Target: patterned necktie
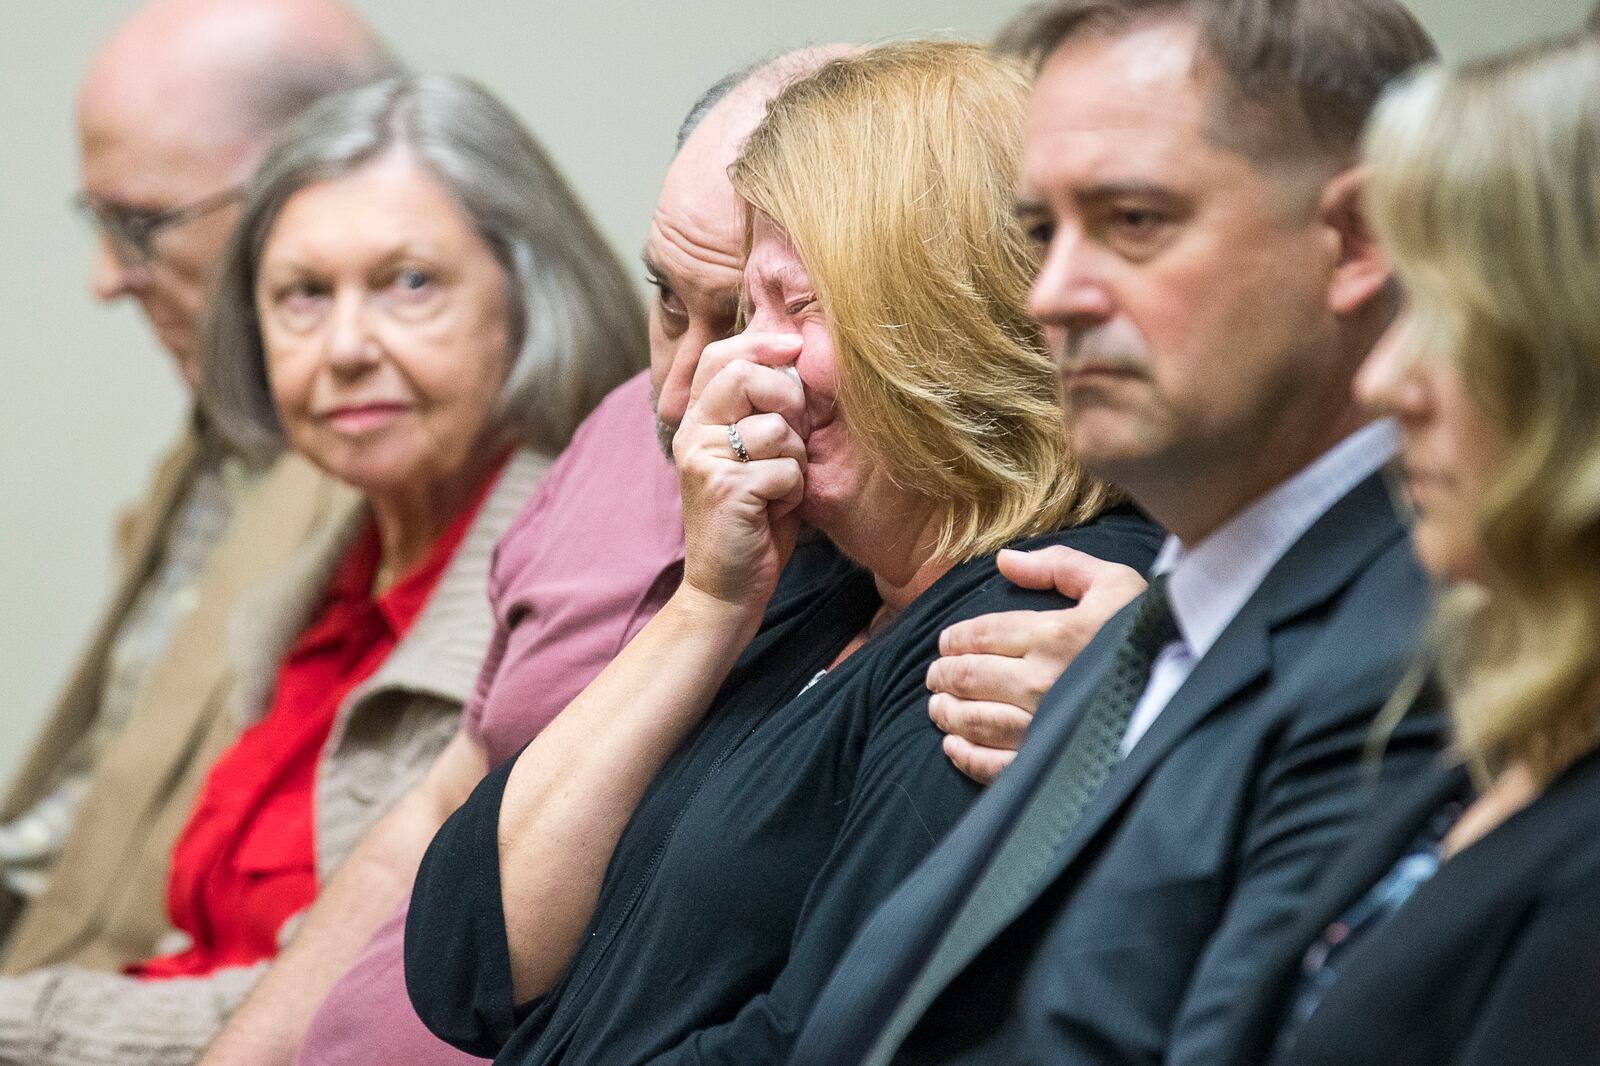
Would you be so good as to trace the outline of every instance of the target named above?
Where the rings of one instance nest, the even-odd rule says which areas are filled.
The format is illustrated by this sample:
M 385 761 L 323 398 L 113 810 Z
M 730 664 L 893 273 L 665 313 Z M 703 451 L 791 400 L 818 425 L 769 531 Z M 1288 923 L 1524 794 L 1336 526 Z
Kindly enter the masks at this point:
M 864 1061 L 864 1066 L 880 1066 L 890 1061 L 926 1009 L 955 976 L 1005 927 L 1040 887 L 1038 883 L 1059 848 L 1109 778 L 1121 756 L 1120 747 L 1134 709 L 1147 686 L 1156 657 L 1166 645 L 1180 639 L 1167 596 L 1165 576 L 1156 577 L 1141 601 L 1127 636 L 1062 751 L 956 915 Z

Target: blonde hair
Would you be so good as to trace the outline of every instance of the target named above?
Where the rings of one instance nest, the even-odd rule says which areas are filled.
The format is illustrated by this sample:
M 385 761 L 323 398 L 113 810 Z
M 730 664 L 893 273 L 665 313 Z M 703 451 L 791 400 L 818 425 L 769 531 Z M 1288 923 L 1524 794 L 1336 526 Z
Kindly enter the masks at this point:
M 1020 67 L 992 58 L 978 45 L 948 41 L 894 43 L 831 62 L 779 92 L 729 173 L 747 207 L 746 246 L 755 211 L 770 217 L 790 238 L 816 289 L 839 358 L 838 400 L 851 431 L 896 484 L 933 501 L 944 511 L 935 555 L 955 560 L 993 551 L 1014 538 L 1084 521 L 1112 502 L 1113 492 L 1081 469 L 1069 451 L 1054 368 L 1024 307 L 1037 256 L 1011 213 L 1028 81 Z
M 1600 742 L 1600 407 L 1600 41 L 1569 38 L 1450 68 L 1430 68 L 1380 107 L 1367 140 L 1373 222 L 1412 301 L 1414 326 L 1408 339 L 1414 358 L 1447 357 L 1504 444 L 1492 482 L 1475 504 L 1475 521 L 1488 576 L 1484 585 L 1447 591 L 1436 612 L 1435 629 L 1460 750 L 1482 770 L 1490 773 L 1512 761 L 1524 762 L 1544 782 Z

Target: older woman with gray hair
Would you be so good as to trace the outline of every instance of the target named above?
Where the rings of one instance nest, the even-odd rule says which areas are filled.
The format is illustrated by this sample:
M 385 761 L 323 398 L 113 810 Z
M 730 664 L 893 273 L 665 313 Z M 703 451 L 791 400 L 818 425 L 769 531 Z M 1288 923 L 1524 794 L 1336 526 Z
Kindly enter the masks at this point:
M 252 180 L 213 293 L 204 347 L 203 389 L 212 417 L 241 448 L 264 453 L 291 447 L 353 490 L 345 518 L 245 607 L 231 633 L 239 735 L 212 766 L 172 852 L 166 904 L 174 935 L 123 976 L 60 967 L 0 981 L 0 1063 L 175 1063 L 194 1059 L 360 836 L 420 776 L 455 729 L 492 630 L 484 591 L 491 548 L 586 413 L 648 357 L 642 313 L 621 268 L 568 188 L 512 112 L 466 81 L 435 77 L 391 80 L 325 100 L 284 133 Z

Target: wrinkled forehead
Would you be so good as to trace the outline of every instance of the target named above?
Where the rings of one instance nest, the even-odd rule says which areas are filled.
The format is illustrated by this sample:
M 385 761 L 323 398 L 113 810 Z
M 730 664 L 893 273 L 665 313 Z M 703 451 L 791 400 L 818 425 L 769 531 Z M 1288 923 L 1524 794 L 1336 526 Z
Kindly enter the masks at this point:
M 1159 23 L 1112 37 L 1086 37 L 1065 43 L 1044 63 L 1027 107 L 1019 195 L 1024 205 L 1110 198 L 1130 190 L 1221 204 L 1242 191 L 1277 218 L 1299 221 L 1311 211 L 1326 180 L 1339 169 L 1331 158 L 1315 152 L 1262 153 L 1260 146 L 1272 137 L 1257 126 L 1267 120 L 1262 109 L 1240 100 L 1209 62 L 1196 58 L 1196 31 L 1180 23 Z
M 758 211 L 752 214 L 751 245 L 748 258 L 744 266 L 745 284 L 750 291 L 781 292 L 809 287 L 811 282 L 808 272 L 787 232 L 767 215 Z
M 1203 140 L 1209 93 L 1196 77 L 1194 31 L 1177 23 L 1161 23 L 1128 30 L 1116 35 L 1094 33 L 1068 39 L 1049 56 L 1041 68 L 1027 106 L 1024 130 L 1024 170 L 1081 168 L 1092 171 L 1114 164 L 1125 152 L 1136 151 L 1139 163 L 1192 150 Z
M 696 161 L 680 159 L 668 171 L 645 244 L 645 256 L 653 268 L 666 276 L 676 289 L 689 289 L 708 296 L 726 297 L 738 291 L 742 267 L 744 207 L 725 175 L 713 168 L 691 165 Z
M 1065 41 L 1043 63 L 1026 112 L 1022 174 L 1023 196 L 1040 199 L 1076 187 L 1123 184 L 1172 185 L 1175 191 L 1200 194 L 1237 181 L 1265 182 L 1280 207 L 1299 215 L 1330 176 L 1344 167 L 1339 159 L 1317 148 L 1301 115 L 1286 112 L 1281 101 L 1246 96 L 1201 48 L 1198 28 L 1183 19 L 1167 19 L 1137 24 L 1120 32 L 1090 33 Z

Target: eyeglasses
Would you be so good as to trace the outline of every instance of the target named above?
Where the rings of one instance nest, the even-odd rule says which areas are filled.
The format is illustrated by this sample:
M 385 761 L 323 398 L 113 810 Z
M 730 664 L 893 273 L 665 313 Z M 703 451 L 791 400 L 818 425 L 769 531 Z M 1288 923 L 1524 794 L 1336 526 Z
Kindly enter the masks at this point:
M 84 214 L 108 240 L 114 254 L 125 267 L 135 267 L 147 264 L 156 258 L 154 243 L 157 234 L 186 224 L 237 202 L 242 194 L 242 187 L 233 187 L 189 204 L 154 212 L 132 208 L 97 197 L 87 192 L 79 192 L 73 199 L 74 207 Z

